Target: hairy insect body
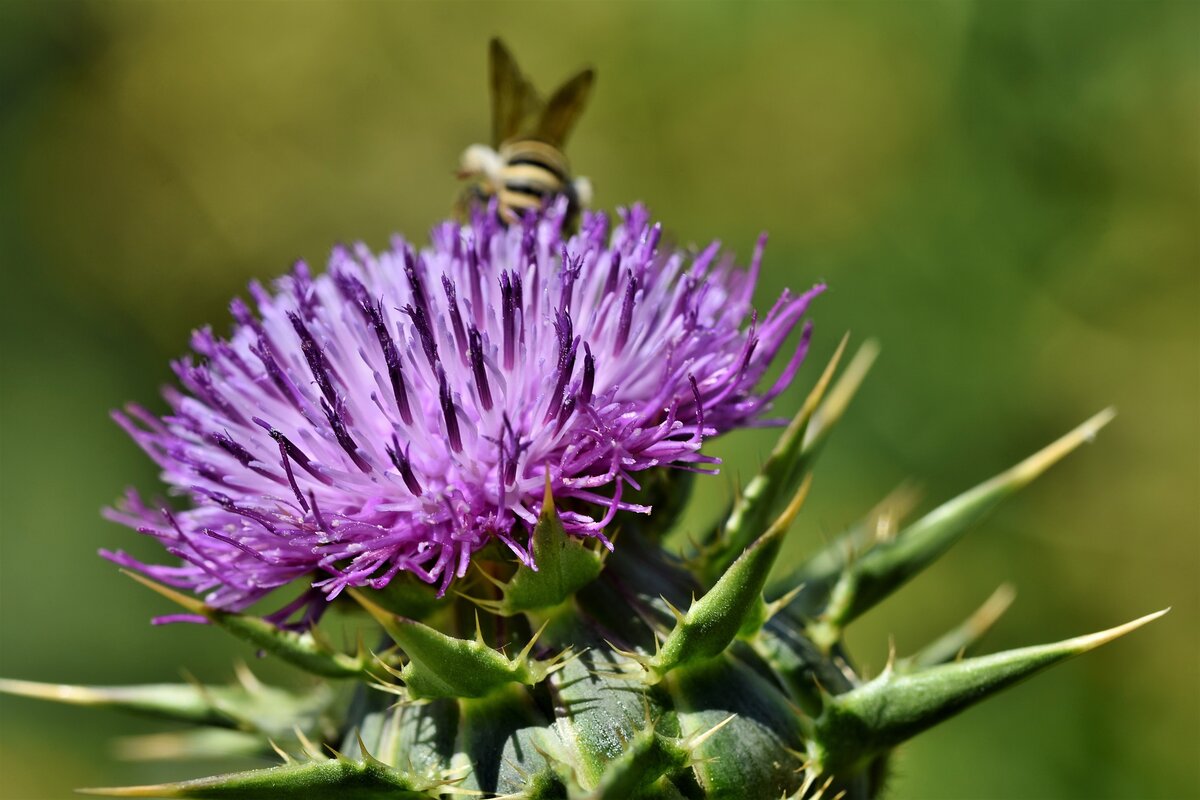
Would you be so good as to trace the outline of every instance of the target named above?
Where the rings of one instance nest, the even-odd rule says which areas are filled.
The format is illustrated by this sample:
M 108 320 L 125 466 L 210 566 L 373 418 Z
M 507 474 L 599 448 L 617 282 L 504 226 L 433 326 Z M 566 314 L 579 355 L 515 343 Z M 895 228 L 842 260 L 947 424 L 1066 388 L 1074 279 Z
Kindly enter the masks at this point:
M 550 199 L 558 195 L 566 195 L 569 201 L 568 214 L 573 216 L 579 210 L 581 199 L 578 183 L 570 177 L 569 163 L 563 152 L 545 142 L 529 139 L 506 142 L 499 151 L 500 168 L 495 182 L 502 217 L 511 224 L 515 215 L 539 208 Z M 582 198 L 584 204 L 591 198 L 586 196 Z
M 459 177 L 470 182 L 460 201 L 460 208 L 495 197 L 502 220 L 511 225 L 524 214 L 541 208 L 556 196 L 568 197 L 568 218 L 573 219 L 591 200 L 591 186 L 586 179 L 572 178 L 569 163 L 562 147 L 585 104 L 594 80 L 594 72 L 584 70 L 562 85 L 547 101 L 543 101 L 519 69 L 512 55 L 499 40 L 492 40 L 490 55 L 493 133 L 491 146 L 476 144 L 467 148 L 461 157 Z

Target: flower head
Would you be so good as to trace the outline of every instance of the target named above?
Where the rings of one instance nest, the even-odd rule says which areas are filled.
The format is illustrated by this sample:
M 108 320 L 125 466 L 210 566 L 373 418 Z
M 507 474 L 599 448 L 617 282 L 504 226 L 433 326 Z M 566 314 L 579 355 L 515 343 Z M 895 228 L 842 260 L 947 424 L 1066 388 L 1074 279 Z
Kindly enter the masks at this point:
M 135 405 L 113 416 L 159 465 L 172 491 L 189 496 L 190 508 L 176 511 L 144 501 L 132 490 L 108 516 L 156 538 L 180 561 L 174 566 L 144 564 L 121 552 L 105 552 L 106 558 L 202 594 L 215 607 L 238 610 L 299 577 L 311 580 L 311 591 L 276 615 L 280 621 L 307 603 L 312 615 L 347 586 L 382 587 L 403 571 L 445 590 L 481 547 L 497 539 L 528 564 L 528 533 L 536 520 L 547 475 L 568 532 L 604 540 L 604 528 L 617 511 L 650 512 L 622 497 L 641 471 L 660 466 L 707 470 L 716 460 L 700 452 L 705 437 L 757 422 L 773 398 L 788 385 L 806 352 L 809 326 L 779 377 L 763 392 L 755 389 L 820 286 L 798 297 L 785 293 L 761 320 L 750 306 L 763 246 L 761 240 L 748 271 L 737 269 L 716 243 L 697 253 L 659 249 L 660 229 L 640 206 L 625 211 L 610 237 L 605 215 L 589 213 L 575 236 L 564 232 L 563 204 L 506 229 L 492 212 L 477 212 L 468 224 L 444 223 L 433 230 L 431 247 L 419 251 L 399 237 L 379 255 L 361 245 L 335 248 L 326 273 L 314 277 L 302 261 L 270 291 L 255 283 L 250 288 L 257 314 L 239 298 L 230 306 L 236 323 L 228 340 L 201 328 L 191 338 L 194 354 L 172 364 L 184 391 L 164 391 L 172 413 L 160 418 Z

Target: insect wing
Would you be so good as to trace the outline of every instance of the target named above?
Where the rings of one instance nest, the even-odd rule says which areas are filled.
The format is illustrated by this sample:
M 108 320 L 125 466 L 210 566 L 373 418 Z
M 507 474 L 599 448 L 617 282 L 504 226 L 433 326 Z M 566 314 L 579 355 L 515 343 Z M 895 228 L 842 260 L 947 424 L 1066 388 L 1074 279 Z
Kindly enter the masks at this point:
M 493 117 L 493 147 L 497 147 L 505 141 L 521 133 L 527 121 L 535 117 L 543 105 L 533 86 L 521 72 L 512 54 L 499 38 L 492 38 L 490 45 L 490 73 Z
M 584 108 L 591 92 L 595 79 L 595 72 L 591 69 L 586 69 L 575 76 L 561 86 L 550 99 L 541 115 L 535 134 L 537 138 L 557 147 L 563 146 L 571 130 Z

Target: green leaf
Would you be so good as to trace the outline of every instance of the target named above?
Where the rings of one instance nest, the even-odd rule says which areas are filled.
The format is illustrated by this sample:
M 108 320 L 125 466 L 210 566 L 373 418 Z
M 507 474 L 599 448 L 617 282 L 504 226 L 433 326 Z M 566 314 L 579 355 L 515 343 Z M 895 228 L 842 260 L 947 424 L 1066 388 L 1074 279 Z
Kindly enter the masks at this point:
M 839 535 L 819 550 L 807 557 L 787 575 L 772 582 L 768 589 L 775 596 L 800 589 L 800 594 L 785 616 L 795 619 L 817 614 L 828 599 L 829 593 L 849 564 L 878 541 L 893 538 L 901 521 L 910 515 L 918 500 L 919 492 L 912 486 L 906 484 L 889 494 L 860 521 Z
M 841 629 L 873 607 L 942 555 L 976 523 L 1002 500 L 1030 483 L 1060 459 L 1083 443 L 1092 440 L 1098 431 L 1112 419 L 1115 413 L 1111 408 L 1101 412 L 1042 450 L 1011 468 L 935 509 L 903 530 L 892 539 L 880 542 L 848 566 L 831 593 L 824 611 L 810 630 L 813 639 L 826 648 L 839 639 Z
M 488 646 L 479 634 L 475 640 L 464 640 L 449 636 L 420 622 L 391 614 L 371 601 L 364 592 L 350 588 L 350 593 L 383 627 L 410 660 L 399 673 L 412 699 L 443 698 L 473 698 L 484 697 L 511 683 L 534 685 L 558 669 L 570 655 L 568 650 L 551 659 L 542 661 L 528 657 L 539 635 L 533 636 L 523 650 L 511 659 Z
M 785 792 L 794 790 L 800 783 L 799 769 L 803 760 L 803 719 L 774 684 L 735 659 L 714 659 L 673 672 L 664 684 L 670 692 L 677 715 L 681 735 L 688 738 L 708 732 L 702 744 L 692 748 L 692 763 L 697 778 L 704 790 L 703 797 L 715 800 L 742 800 L 778 798 Z
M 497 581 L 485 572 L 483 574 L 500 588 L 503 597 L 499 600 L 468 598 L 487 610 L 507 617 L 522 613 L 550 610 L 560 605 L 597 577 L 603 569 L 604 559 L 602 555 L 579 540 L 566 534 L 554 504 L 548 473 L 542 510 L 532 536 L 532 555 L 535 568 L 521 565 L 507 582 Z
M 455 742 L 456 753 L 450 765 L 460 767 L 466 775 L 463 786 L 484 791 L 489 796 L 532 788 L 531 783 L 543 783 L 547 790 L 561 784 L 547 760 L 546 746 L 553 746 L 553 733 L 546 729 L 550 723 L 524 687 L 511 683 L 485 697 L 460 699 L 457 703 L 459 717 Z M 531 775 L 542 775 L 542 781 L 531 781 Z
M 608 764 L 599 784 L 594 791 L 586 795 L 586 800 L 625 800 L 632 797 L 643 797 L 646 792 L 653 791 L 659 779 L 686 768 L 699 759 L 695 754 L 708 740 L 735 719 L 736 715 L 729 715 L 711 727 L 686 738 L 669 737 L 657 732 L 651 721 L 629 741 L 620 755 Z
M 667 723 L 672 719 L 664 692 L 657 687 L 649 688 L 633 684 L 620 674 L 622 663 L 621 657 L 608 648 L 601 632 L 613 631 L 608 625 L 598 626 L 591 609 L 596 606 L 585 595 L 596 593 L 596 605 L 610 607 L 620 603 L 620 595 L 600 591 L 606 582 L 603 578 L 589 587 L 580 603 L 569 606 L 551 622 L 544 635 L 558 643 L 571 642 L 580 649 L 580 657 L 571 660 L 551 679 L 551 690 L 560 711 L 554 729 L 561 744 L 554 749 L 548 741 L 543 747 L 551 757 L 547 759 L 567 786 L 573 789 L 572 797 L 586 794 L 584 787 L 593 788 L 599 784 L 612 760 L 620 755 L 622 743 L 630 741 L 645 727 L 647 718 Z M 628 551 L 622 551 L 613 557 L 620 558 Z
M 0 692 L 76 705 L 106 708 L 180 722 L 263 733 L 268 736 L 284 736 L 297 726 L 310 731 L 320 726 L 322 716 L 333 696 L 324 686 L 303 694 L 263 685 L 242 665 L 239 669 L 239 683 L 227 686 L 207 686 L 197 682 L 178 684 L 154 684 L 135 686 L 78 686 L 0 679 Z
M 1002 584 L 975 612 L 960 624 L 914 654 L 895 663 L 896 672 L 907 672 L 950 662 L 959 657 L 976 645 L 1006 611 L 1015 597 L 1015 592 L 1010 584 Z
M 371 590 L 373 596 L 379 604 L 393 613 L 413 619 L 424 620 L 435 612 L 449 605 L 452 600 L 448 597 L 438 598 L 436 588 L 419 580 L 413 575 L 401 572 L 392 578 L 384 588 Z
M 114 748 L 117 758 L 129 761 L 180 761 L 260 756 L 269 754 L 271 750 L 269 743 L 262 735 L 234 730 L 214 728 L 199 728 L 182 731 L 121 737 L 114 740 Z
M 759 473 L 749 482 L 736 502 L 723 527 L 709 536 L 697 564 L 705 585 L 713 585 L 730 565 L 767 527 L 778 508 L 796 489 L 834 424 L 841 416 L 877 353 L 877 348 L 871 341 L 863 345 L 826 400 L 825 396 L 849 337 L 844 337 L 820 378 L 778 441 Z
M 0 679 L 0 692 L 8 694 L 75 705 L 108 708 L 158 718 L 195 724 L 232 728 L 240 727 L 240 721 L 219 708 L 211 695 L 193 684 L 154 684 L 135 686 L 89 686 L 43 683 L 19 680 Z
M 687 766 L 689 753 L 668 737 L 657 734 L 650 728 L 638 733 L 621 754 L 609 764 L 599 786 L 587 796 L 587 800 L 624 800 L 635 795 L 641 790 L 650 786 L 668 772 Z
M 750 643 L 755 653 L 766 662 L 777 679 L 785 688 L 791 701 L 807 714 L 818 714 L 823 705 L 822 689 L 836 694 L 853 688 L 850 681 L 834 662 L 785 619 L 771 620 Z
M 890 667 L 877 678 L 847 693 L 827 697 L 824 710 L 814 723 L 807 754 L 819 773 L 845 777 L 876 756 L 1007 687 L 1061 661 L 1099 647 L 1164 615 L 1165 609 L 1112 629 L 1055 643 L 962 660 L 910 673 L 899 673 Z
M 786 534 L 805 499 L 811 480 L 806 478 L 801 484 L 790 504 L 770 528 L 730 566 L 713 587 L 701 599 L 693 601 L 686 614 L 672 608 L 678 621 L 657 653 L 652 657 L 628 654 L 640 663 L 645 671 L 644 680 L 649 684 L 656 683 L 678 666 L 719 656 L 752 621 L 760 627 L 765 618 L 762 591 Z
M 333 797 L 343 800 L 424 800 L 448 794 L 469 794 L 442 781 L 407 774 L 367 756 L 360 762 L 342 758 L 281 766 L 176 783 L 130 787 L 81 789 L 82 794 L 117 797 L 211 798 L 215 800 L 293 800 Z
M 371 660 L 363 651 L 353 657 L 333 650 L 310 632 L 300 633 L 284 630 L 261 618 L 214 608 L 191 596 L 184 594 L 131 571 L 120 571 L 164 597 L 176 603 L 191 613 L 202 617 L 257 647 L 315 675 L 328 678 L 352 678 L 371 681 L 375 676 L 370 672 Z

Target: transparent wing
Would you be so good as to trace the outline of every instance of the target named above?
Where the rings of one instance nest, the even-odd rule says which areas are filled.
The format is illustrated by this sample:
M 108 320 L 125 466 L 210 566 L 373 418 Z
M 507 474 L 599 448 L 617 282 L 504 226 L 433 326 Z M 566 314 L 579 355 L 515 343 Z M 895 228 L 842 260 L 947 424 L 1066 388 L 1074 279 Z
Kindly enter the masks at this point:
M 590 95 L 595 79 L 595 72 L 591 69 L 586 69 L 576 75 L 561 86 L 553 95 L 542 112 L 535 133 L 536 137 L 556 147 L 562 147 L 575 123 L 582 112 Z
M 492 145 L 498 148 L 500 144 L 521 132 L 527 120 L 533 119 L 542 107 L 542 101 L 531 84 L 521 72 L 512 54 L 499 38 L 493 38 L 490 43 L 490 74 L 493 118 Z

